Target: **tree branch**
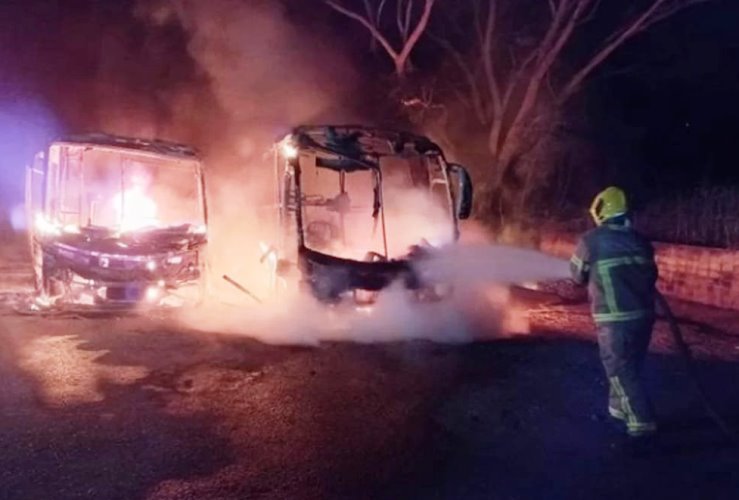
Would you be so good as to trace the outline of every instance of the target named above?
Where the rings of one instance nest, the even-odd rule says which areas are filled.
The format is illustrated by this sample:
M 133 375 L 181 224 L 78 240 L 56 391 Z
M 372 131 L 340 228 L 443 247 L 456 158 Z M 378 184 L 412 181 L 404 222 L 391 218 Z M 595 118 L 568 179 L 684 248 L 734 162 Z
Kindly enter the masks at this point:
M 553 14 L 552 20 L 547 31 L 534 51 L 536 53 L 536 57 L 540 57 L 544 52 L 544 48 L 550 45 L 559 31 L 561 24 L 564 22 L 569 5 L 568 0 L 561 0 Z
M 481 21 L 483 17 L 481 11 L 480 4 L 480 0 L 472 0 L 473 10 L 474 24 L 478 42 L 481 47 L 484 43 L 484 30 Z
M 588 14 L 583 14 L 582 19 L 579 24 L 585 24 L 593 20 L 601 4 L 602 0 L 595 0 L 589 10 Z
M 545 52 L 545 48 L 551 44 L 565 18 L 566 10 L 571 0 L 558 0 L 557 4 L 554 0 L 550 0 L 549 3 L 552 15 L 552 20 L 545 34 L 537 45 L 528 54 L 518 67 L 512 70 L 512 74 L 508 79 L 508 83 L 503 94 L 502 103 L 502 110 L 507 109 L 515 90 L 523 80 L 525 75 L 532 64 L 540 60 L 542 56 Z
M 381 0 L 377 9 L 376 18 L 376 23 L 379 25 L 380 22 L 386 5 L 387 0 Z
M 518 67 L 508 79 L 508 83 L 503 94 L 502 103 L 502 109 L 506 109 L 509 104 L 515 90 L 519 84 L 523 79 L 523 77 L 531 64 L 536 60 L 539 54 L 539 49 L 538 47 L 531 50 L 531 51 Z
M 396 0 L 396 26 L 402 38 L 403 43 L 407 42 L 408 33 L 404 28 L 403 6 L 404 0 Z
M 368 18 L 372 24 L 377 24 L 376 21 L 375 14 L 369 0 L 363 0 L 364 8 Z
M 551 68 L 553 64 L 570 38 L 572 33 L 586 11 L 592 0 L 571 0 L 570 2 L 562 0 L 557 18 L 552 22 L 562 28 L 558 30 L 550 30 L 545 39 L 550 39 L 550 46 L 547 50 L 546 45 L 541 45 L 542 51 L 538 58 L 537 63 L 525 89 L 521 102 L 507 130 L 501 130 L 499 137 L 490 139 L 497 141 L 496 150 L 500 150 L 504 160 L 507 152 L 506 143 L 511 134 L 515 135 L 519 133 L 520 128 L 538 101 L 539 94 L 543 80 Z
M 648 8 L 635 18 L 624 26 L 617 30 L 609 37 L 604 45 L 595 54 L 568 82 L 560 93 L 558 100 L 560 103 L 564 102 L 568 99 L 578 90 L 582 83 L 592 72 L 597 67 L 617 49 L 629 39 L 644 29 L 649 21 L 668 0 L 655 0 Z
M 540 59 L 540 68 L 537 73 L 545 74 L 549 69 L 561 52 L 565 45 L 569 40 L 574 30 L 585 14 L 593 0 L 575 0 L 575 7 L 566 23 L 558 34 L 554 36 L 554 42 L 549 52 L 543 53 Z M 656 0 L 660 2 L 665 0 Z
M 674 5 L 667 6 L 662 9 L 646 22 L 642 29 L 645 30 L 653 25 L 665 20 L 670 17 L 687 8 L 698 4 L 711 2 L 715 0 L 685 0 L 676 2 Z
M 375 27 L 378 23 L 375 12 L 369 0 L 363 0 L 364 5 L 367 18 Z M 375 37 L 370 34 L 370 50 L 374 53 L 377 47 L 378 43 Z
M 398 56 L 399 63 L 401 64 L 401 70 L 405 69 L 407 61 L 412 51 L 420 39 L 421 36 L 428 26 L 432 11 L 436 0 L 425 0 L 424 8 L 421 17 L 412 33 L 410 35 L 403 48 Z M 402 74 L 403 70 L 398 73 Z
M 393 61 L 397 77 L 403 77 L 408 69 L 408 63 L 412 52 L 429 23 L 430 17 L 436 0 L 425 0 L 423 11 L 419 20 L 412 32 L 406 37 L 403 33 L 402 9 L 399 7 L 397 22 L 404 38 L 402 47 L 400 51 L 396 50 L 386 36 L 380 30 L 380 17 L 386 0 L 382 0 L 378 7 L 377 22 L 373 22 L 371 15 L 364 16 L 344 6 L 337 0 L 323 0 L 329 7 L 364 26 L 370 33 L 382 46 Z M 406 11 L 410 16 L 405 20 L 409 29 L 413 12 L 411 0 Z M 399 2 L 399 6 L 404 4 Z
M 500 111 L 502 105 L 499 84 L 495 73 L 493 59 L 493 36 L 496 22 L 497 10 L 497 0 L 489 0 L 489 6 L 487 20 L 482 41 L 481 52 L 489 93 L 490 91 L 493 110 L 493 114 L 497 115 Z
M 449 53 L 456 64 L 461 70 L 469 89 L 471 105 L 477 117 L 481 124 L 486 124 L 492 118 L 484 102 L 474 73 L 460 52 L 454 48 L 453 44 L 442 38 L 432 33 L 428 35 L 444 49 Z
M 324 0 L 325 3 L 338 12 L 358 22 L 365 27 L 378 42 L 379 42 L 395 62 L 399 56 L 399 55 L 384 35 L 379 30 L 375 25 L 366 18 L 359 14 L 341 5 L 333 0 Z
M 407 4 L 406 5 L 405 19 L 403 29 L 404 42 L 407 42 L 408 38 L 408 34 L 410 30 L 411 21 L 412 17 L 414 4 L 414 0 L 406 0 Z

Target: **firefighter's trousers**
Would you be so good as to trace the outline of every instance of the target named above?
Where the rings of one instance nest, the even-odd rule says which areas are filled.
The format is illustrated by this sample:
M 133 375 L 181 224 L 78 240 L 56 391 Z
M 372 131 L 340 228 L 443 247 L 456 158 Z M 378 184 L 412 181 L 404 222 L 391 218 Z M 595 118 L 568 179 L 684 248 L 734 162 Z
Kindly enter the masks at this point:
M 625 422 L 628 434 L 636 436 L 652 433 L 656 430 L 653 408 L 645 387 L 641 372 L 651 338 L 655 318 L 650 317 L 630 321 L 602 324 L 598 326 L 598 340 L 601 358 L 609 383 L 609 411 L 610 415 Z

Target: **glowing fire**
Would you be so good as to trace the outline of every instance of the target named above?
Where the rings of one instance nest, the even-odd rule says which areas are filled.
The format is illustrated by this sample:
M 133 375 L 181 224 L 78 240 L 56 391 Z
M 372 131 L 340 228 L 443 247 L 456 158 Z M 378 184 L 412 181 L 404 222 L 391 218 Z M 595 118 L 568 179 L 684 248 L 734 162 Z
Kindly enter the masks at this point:
M 51 221 L 42 214 L 38 213 L 35 217 L 35 228 L 41 235 L 46 236 L 59 236 L 61 233 L 61 229 L 58 224 Z
M 39 212 L 35 217 L 35 228 L 37 232 L 43 236 L 59 236 L 63 233 L 68 234 L 80 234 L 81 230 L 79 226 L 74 224 L 68 224 L 63 226 L 57 222 L 51 220 Z
M 285 158 L 290 159 L 294 159 L 298 157 L 299 151 L 297 147 L 288 141 L 286 141 L 281 144 L 282 153 Z
M 135 186 L 117 195 L 111 200 L 116 211 L 118 224 L 120 225 L 121 231 L 134 231 L 149 226 L 155 226 L 158 224 L 157 213 L 157 206 L 154 200 L 146 194 L 141 186 Z

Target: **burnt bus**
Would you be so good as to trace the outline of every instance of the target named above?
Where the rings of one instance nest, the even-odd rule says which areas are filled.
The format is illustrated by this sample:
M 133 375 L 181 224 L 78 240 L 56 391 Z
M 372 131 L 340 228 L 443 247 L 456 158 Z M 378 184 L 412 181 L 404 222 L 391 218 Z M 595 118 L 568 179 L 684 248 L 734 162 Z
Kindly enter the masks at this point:
M 33 260 L 37 303 L 42 306 L 56 308 L 125 309 L 143 307 L 176 307 L 199 302 L 204 294 L 204 271 L 207 240 L 207 212 L 203 166 L 195 150 L 186 146 L 167 142 L 95 134 L 63 138 L 50 144 L 45 151 L 38 153 L 27 173 L 26 204 L 29 223 L 29 243 Z
M 271 263 L 274 289 L 297 285 L 324 303 L 353 302 L 357 304 L 372 304 L 379 292 L 391 286 L 403 287 L 417 298 L 444 298 L 444 284 L 429 282 L 415 272 L 413 263 L 436 249 L 455 243 L 459 237 L 459 221 L 469 217 L 472 207 L 472 183 L 465 167 L 447 162 L 442 149 L 425 137 L 403 132 L 359 126 L 299 126 L 275 145 L 275 202 L 281 235 L 277 243 L 264 248 L 263 260 Z

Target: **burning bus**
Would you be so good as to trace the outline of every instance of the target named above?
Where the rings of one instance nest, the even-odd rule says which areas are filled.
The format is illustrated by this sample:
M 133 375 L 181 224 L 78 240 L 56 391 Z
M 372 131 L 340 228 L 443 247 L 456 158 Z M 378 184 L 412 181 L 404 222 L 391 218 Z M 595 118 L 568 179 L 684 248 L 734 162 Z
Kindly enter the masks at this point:
M 441 148 L 425 137 L 407 133 L 356 126 L 303 126 L 295 129 L 277 144 L 275 166 L 277 215 L 281 233 L 277 245 L 265 246 L 262 260 L 271 263 L 273 286 L 278 289 L 295 283 L 321 301 L 327 303 L 340 303 L 347 300 L 357 304 L 373 303 L 380 291 L 391 286 L 401 286 L 420 299 L 439 299 L 446 293 L 443 283 L 432 283 L 416 273 L 413 263 L 439 248 L 455 243 L 459 236 L 459 220 L 469 217 L 472 206 L 472 186 L 469 174 L 462 166 L 448 163 Z
M 39 304 L 61 308 L 90 307 L 95 309 L 178 306 L 198 302 L 204 293 L 204 271 L 207 240 L 207 211 L 202 163 L 193 149 L 173 143 L 99 135 L 67 137 L 52 143 L 46 151 L 38 153 L 27 173 L 26 200 L 30 245 L 34 266 L 35 283 Z

